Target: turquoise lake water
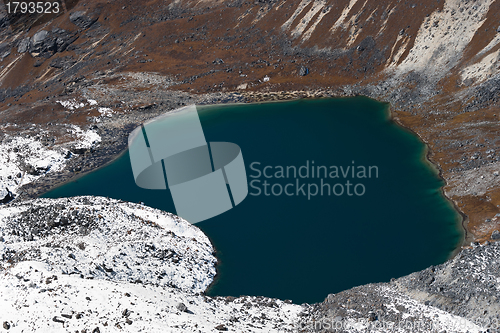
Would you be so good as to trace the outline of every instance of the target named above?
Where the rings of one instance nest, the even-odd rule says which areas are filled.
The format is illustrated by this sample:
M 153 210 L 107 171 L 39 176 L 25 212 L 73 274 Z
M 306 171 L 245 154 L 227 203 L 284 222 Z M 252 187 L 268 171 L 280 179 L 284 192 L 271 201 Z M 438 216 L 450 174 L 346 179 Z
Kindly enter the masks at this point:
M 362 97 L 351 98 L 306 100 L 287 102 L 199 107 L 199 115 L 207 141 L 233 142 L 241 147 L 249 184 L 249 194 L 243 202 L 227 212 L 197 224 L 210 238 L 215 247 L 219 262 L 217 279 L 207 291 L 208 295 L 259 295 L 291 300 L 295 303 L 322 301 L 329 293 L 334 293 L 362 284 L 387 281 L 445 261 L 461 242 L 460 216 L 442 195 L 440 189 L 444 183 L 425 159 L 425 146 L 416 136 L 391 121 L 387 105 Z M 99 195 L 135 202 L 143 202 L 147 205 L 176 213 L 169 191 L 139 189 L 133 179 L 129 156 L 127 152 L 112 163 L 49 192 L 44 197 L 64 197 L 80 195 Z M 323 195 L 308 196 L 308 186 L 313 193 L 315 187 L 324 189 Z M 280 178 L 280 166 L 289 171 L 288 178 Z M 298 172 L 302 165 L 302 173 L 293 178 L 293 166 Z M 308 164 L 309 178 L 302 177 Z

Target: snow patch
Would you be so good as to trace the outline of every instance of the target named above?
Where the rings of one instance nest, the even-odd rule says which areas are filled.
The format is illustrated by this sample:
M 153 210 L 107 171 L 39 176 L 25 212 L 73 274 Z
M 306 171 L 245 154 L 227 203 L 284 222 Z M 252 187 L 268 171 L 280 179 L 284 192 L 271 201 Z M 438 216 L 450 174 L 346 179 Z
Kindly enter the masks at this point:
M 112 117 L 112 115 L 114 112 L 111 108 L 103 107 L 99 107 L 98 110 L 100 112 L 101 116 L 106 117 Z
M 311 8 L 300 21 L 297 25 L 292 32 L 292 36 L 295 37 L 302 35 L 306 28 L 309 24 L 312 19 L 318 12 L 324 8 L 326 4 L 326 0 L 315 0 Z
M 316 20 L 302 35 L 302 41 L 305 41 L 309 39 L 316 28 L 320 22 L 321 22 L 325 15 L 326 15 L 330 12 L 331 8 L 332 7 L 328 6 L 321 11 Z
M 310 0 L 302 0 L 298 6 L 295 11 L 291 16 L 281 27 L 282 30 L 286 30 L 290 28 L 290 27 L 294 21 L 300 14 L 310 2 Z
M 478 83 L 482 82 L 489 78 L 494 74 L 498 73 L 499 67 L 499 56 L 500 50 L 496 51 L 486 56 L 480 61 L 465 68 L 461 72 L 461 79 L 463 84 L 467 80 L 472 80 Z
M 71 110 L 82 108 L 86 105 L 82 102 L 78 102 L 74 99 L 70 100 L 62 101 L 55 101 L 60 104 L 65 108 Z
M 343 9 L 341 14 L 340 16 L 330 29 L 330 31 L 332 34 L 340 27 L 341 27 L 351 11 L 354 6 L 358 1 L 359 0 L 350 0 L 349 4 Z
M 394 312 L 399 313 L 396 309 L 401 306 L 405 308 L 408 312 L 403 314 L 403 319 L 411 317 L 411 318 L 416 319 L 416 323 L 421 323 L 433 328 L 436 332 L 449 331 L 458 333 L 460 332 L 467 333 L 465 332 L 476 333 L 482 332 L 483 328 L 464 318 L 449 313 L 432 306 L 425 305 L 405 295 L 401 294 L 389 287 L 384 286 L 379 288 L 380 294 L 389 298 L 394 302 L 386 307 Z M 408 327 L 401 327 L 394 332 L 408 332 Z
M 85 149 L 91 148 L 101 142 L 101 137 L 95 131 L 91 130 L 82 130 L 79 126 L 75 125 L 70 125 L 71 129 L 68 129 L 68 132 L 72 133 L 72 135 L 76 137 L 77 141 L 75 148 L 79 149 L 80 148 L 87 148 Z
M 40 142 L 30 137 L 12 137 L 6 134 L 0 144 L 0 199 L 4 198 L 7 193 L 7 187 L 13 194 L 18 194 L 18 191 L 21 186 L 32 182 L 46 174 L 59 171 L 64 167 L 65 161 L 65 152 L 61 149 L 49 149 Z

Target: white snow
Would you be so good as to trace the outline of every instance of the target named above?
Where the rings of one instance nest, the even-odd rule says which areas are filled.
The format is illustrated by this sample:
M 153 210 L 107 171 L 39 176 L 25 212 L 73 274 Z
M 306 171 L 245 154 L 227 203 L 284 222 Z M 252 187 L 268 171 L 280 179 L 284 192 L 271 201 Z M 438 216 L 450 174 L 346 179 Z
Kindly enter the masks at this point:
M 403 306 L 409 313 L 404 314 L 403 319 L 410 317 L 418 319 L 413 323 L 419 323 L 428 325 L 438 332 L 446 331 L 457 332 L 464 332 L 477 333 L 483 330 L 482 328 L 470 321 L 462 317 L 456 316 L 432 306 L 425 305 L 407 296 L 400 293 L 389 287 L 379 287 L 380 294 L 391 298 L 393 302 L 388 308 L 398 313 L 397 306 Z M 400 330 L 396 330 L 393 332 L 407 332 L 409 328 L 402 326 Z
M 0 142 L 0 199 L 4 198 L 7 193 L 7 187 L 12 193 L 17 193 L 18 189 L 23 185 L 32 182 L 41 177 L 46 173 L 60 171 L 63 167 L 65 163 L 64 156 L 66 152 L 62 149 L 50 149 L 44 146 L 41 142 L 29 137 L 13 137 L 6 134 Z M 31 166 L 38 171 L 40 175 L 32 175 L 25 171 L 27 166 Z
M 305 41 L 309 39 L 315 30 L 318 25 L 322 20 L 330 11 L 332 7 L 328 6 L 324 8 L 323 9 L 318 16 L 316 20 L 302 35 L 302 40 Z
M 101 116 L 112 117 L 113 111 L 111 108 L 103 107 L 99 107 L 98 110 L 101 114 Z
M 499 69 L 499 54 L 500 50 L 496 51 L 484 57 L 479 61 L 465 68 L 461 72 L 462 84 L 465 80 L 469 79 L 474 80 L 477 84 L 484 81 L 497 73 Z
M 290 27 L 294 21 L 300 14 L 310 2 L 310 0 L 302 0 L 298 6 L 295 11 L 290 17 L 281 27 L 282 30 L 286 30 L 290 28 Z
M 85 107 L 90 107 L 90 109 L 95 109 L 96 107 L 99 113 L 100 113 L 100 117 L 111 117 L 114 112 L 111 108 L 107 107 L 99 107 L 98 104 L 97 100 L 93 99 L 87 99 L 86 102 L 82 102 L 78 101 L 75 99 L 72 99 L 63 101 L 56 101 L 64 107 L 69 110 L 74 110 L 79 109 Z M 96 117 L 96 122 L 100 122 L 99 117 Z
M 479 56 L 483 55 L 488 52 L 500 43 L 500 32 L 497 32 L 493 39 L 491 40 L 489 44 L 480 51 L 478 52 L 477 56 Z
M 292 37 L 297 37 L 303 34 L 306 28 L 315 15 L 321 10 L 325 8 L 326 2 L 325 0 L 314 0 L 312 6 L 310 9 L 298 23 L 295 27 L 292 32 Z
M 13 136 L 6 134 L 0 140 L 0 199 L 2 199 L 8 194 L 7 189 L 16 196 L 23 185 L 33 182 L 47 174 L 62 171 L 67 161 L 65 157 L 68 151 L 67 147 L 84 148 L 92 148 L 101 142 L 101 137 L 93 130 L 84 130 L 78 126 L 74 125 L 70 125 L 68 131 L 73 136 L 73 140 L 64 144 L 64 146 L 46 146 L 40 140 L 40 135 L 44 135 L 43 131 L 37 136 Z
M 73 110 L 81 108 L 85 106 L 85 103 L 81 102 L 78 102 L 74 99 L 70 99 L 72 100 L 60 101 L 55 101 L 60 104 L 64 107 L 70 110 Z
M 391 49 L 391 53 L 387 60 L 386 65 L 388 67 L 392 67 L 396 66 L 399 61 L 401 57 L 404 53 L 411 39 L 407 36 L 402 37 L 404 36 L 398 34 L 396 40 Z M 398 49 L 394 54 L 396 47 L 396 46 L 400 45 Z M 402 40 L 401 45 L 398 44 L 400 40 Z
M 70 125 L 70 129 L 67 130 L 76 138 L 77 144 L 76 142 L 75 148 L 90 148 L 101 142 L 101 137 L 93 130 L 82 130 L 79 126 L 75 125 Z
M 182 289 L 200 293 L 207 288 L 215 274 L 213 250 L 208 238 L 198 229 L 193 227 L 187 222 L 170 214 L 154 209 L 103 198 L 82 197 L 75 199 L 60 199 L 56 201 L 60 206 L 54 220 L 49 213 L 38 209 L 36 214 L 44 214 L 43 223 L 32 226 L 20 220 L 19 214 L 36 208 L 49 206 L 55 200 L 41 199 L 15 205 L 16 210 L 1 214 L 0 229 L 4 235 L 5 246 L 2 251 L 13 250 L 30 256 L 30 252 L 35 251 L 34 259 L 49 264 L 52 270 L 70 274 L 74 272 L 96 278 L 110 278 L 117 281 L 133 281 L 140 280 L 144 283 L 160 285 L 172 284 Z M 24 236 L 12 234 L 6 231 L 18 227 L 23 228 L 25 233 L 32 228 L 40 229 L 26 241 Z M 45 235 L 43 230 L 47 229 L 46 223 L 53 220 L 56 225 L 63 224 L 65 220 L 72 228 L 52 227 L 50 236 Z M 113 267 L 113 273 L 107 274 L 105 267 Z M 89 224 L 83 232 L 80 228 L 83 222 Z M 177 263 L 164 259 L 168 258 L 180 258 Z M 176 230 L 173 235 L 164 230 Z M 85 244 L 84 249 L 80 248 L 80 244 Z M 64 246 L 52 246 L 55 244 L 63 244 Z M 68 260 L 69 253 L 74 256 Z
M 341 27 L 351 11 L 351 10 L 358 1 L 359 0 L 350 0 L 349 4 L 343 9 L 341 14 L 339 17 L 330 29 L 330 32 L 333 33 L 340 27 Z

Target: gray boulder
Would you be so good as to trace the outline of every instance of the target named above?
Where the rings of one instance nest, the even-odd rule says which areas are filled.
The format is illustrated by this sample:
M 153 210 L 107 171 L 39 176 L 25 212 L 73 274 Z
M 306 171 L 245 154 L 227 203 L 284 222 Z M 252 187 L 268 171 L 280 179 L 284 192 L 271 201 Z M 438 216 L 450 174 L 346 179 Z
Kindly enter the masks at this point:
M 183 312 L 187 312 L 187 308 L 185 304 L 181 302 L 180 302 L 176 304 L 176 308 L 180 311 Z
M 49 66 L 52 67 L 65 70 L 69 68 L 75 64 L 76 62 L 72 56 L 67 56 L 63 57 L 54 59 L 50 62 Z
M 86 15 L 85 11 L 78 11 L 73 13 L 71 13 L 69 18 L 71 22 L 80 28 L 85 29 L 89 28 L 91 26 L 97 21 L 98 17 L 90 17 Z
M 6 189 L 7 194 L 2 198 L 0 200 L 0 204 L 5 204 L 13 200 L 14 198 L 14 196 L 12 192 L 7 188 Z M 1 191 L 4 192 L 6 191 Z
M 497 240 L 500 239 L 500 232 L 498 230 L 494 230 L 491 236 L 492 241 L 493 240 Z
M 55 39 L 49 32 L 45 30 L 40 30 L 31 38 L 31 42 L 29 48 L 29 52 L 34 56 L 38 56 L 46 58 L 50 58 L 56 51 L 56 44 Z
M 30 39 L 29 37 L 22 40 L 21 41 L 18 46 L 17 51 L 19 53 L 24 53 L 28 51 L 30 44 Z
M 45 30 L 41 30 L 34 34 L 32 41 L 33 42 L 33 46 L 38 47 L 36 46 L 42 45 L 44 41 L 47 37 L 49 33 Z
M 2 60 L 9 55 L 10 55 L 11 51 L 11 46 L 7 43 L 0 43 L 0 59 L 2 59 Z
M 56 28 L 51 31 L 42 30 L 37 32 L 31 39 L 27 38 L 21 41 L 18 46 L 18 52 L 21 53 L 28 51 L 34 56 L 46 58 L 52 57 L 55 53 L 63 51 L 78 38 L 78 34 L 73 34 L 63 29 Z
M 9 25 L 9 21 L 7 16 L 2 16 L 2 14 L 0 14 L 0 28 L 7 28 Z
M 299 75 L 301 76 L 305 76 L 309 74 L 309 69 L 307 67 L 303 66 L 301 66 L 299 70 Z

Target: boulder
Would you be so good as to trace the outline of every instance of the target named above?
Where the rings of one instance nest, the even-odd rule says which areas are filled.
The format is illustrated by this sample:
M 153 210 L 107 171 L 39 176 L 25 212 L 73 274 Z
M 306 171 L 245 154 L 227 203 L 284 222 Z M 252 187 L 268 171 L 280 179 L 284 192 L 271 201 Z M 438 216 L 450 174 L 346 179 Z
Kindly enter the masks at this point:
M 67 47 L 75 41 L 78 37 L 78 35 L 74 33 L 71 33 L 63 29 L 58 28 L 54 28 L 51 33 L 54 37 L 57 50 L 57 52 L 61 52 L 65 51 Z
M 18 45 L 17 52 L 20 53 L 24 53 L 28 51 L 30 44 L 30 38 L 28 37 L 23 39 L 22 39 Z
M 2 60 L 8 56 L 10 55 L 11 51 L 11 46 L 7 43 L 0 43 L 0 59 Z
M 31 38 L 26 38 L 19 42 L 17 52 L 22 53 L 29 51 L 32 56 L 38 57 L 49 58 L 57 52 L 62 52 L 79 37 L 63 29 L 55 28 L 52 31 L 40 30 Z
M 7 16 L 2 16 L 4 17 L 0 17 L 0 28 L 5 28 L 9 26 L 9 21 Z
M 34 56 L 38 56 L 42 57 L 47 58 L 51 57 L 56 51 L 56 45 L 55 38 L 49 34 L 49 32 L 45 30 L 40 30 L 31 38 L 31 42 L 29 48 L 29 52 Z
M 491 235 L 491 239 L 494 240 L 499 240 L 500 238 L 500 232 L 498 230 L 494 230 Z
M 34 176 L 38 176 L 43 174 L 49 170 L 49 167 L 36 167 L 32 165 L 27 165 L 25 171 L 29 174 Z
M 49 33 L 45 30 L 41 30 L 36 33 L 35 34 L 32 39 L 33 46 L 36 46 L 34 47 L 41 45 L 47 37 Z
M 75 64 L 76 62 L 72 56 L 66 56 L 64 57 L 56 58 L 51 61 L 49 65 L 51 67 L 65 70 L 69 68 Z
M 299 70 L 299 75 L 301 76 L 305 76 L 309 74 L 309 69 L 307 67 L 303 66 L 301 66 Z
M 183 312 L 187 312 L 187 307 L 184 303 L 180 302 L 176 304 L 176 308 L 180 311 Z
M 14 198 L 14 196 L 12 192 L 7 188 L 6 187 L 7 194 L 1 199 L 0 200 L 0 204 L 5 204 L 13 200 Z
M 91 26 L 97 21 L 98 17 L 91 17 L 86 15 L 85 11 L 79 11 L 71 13 L 69 18 L 71 22 L 80 28 L 85 29 L 89 28 Z

